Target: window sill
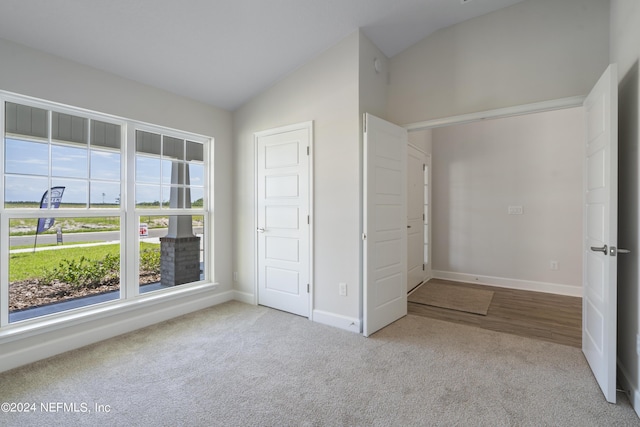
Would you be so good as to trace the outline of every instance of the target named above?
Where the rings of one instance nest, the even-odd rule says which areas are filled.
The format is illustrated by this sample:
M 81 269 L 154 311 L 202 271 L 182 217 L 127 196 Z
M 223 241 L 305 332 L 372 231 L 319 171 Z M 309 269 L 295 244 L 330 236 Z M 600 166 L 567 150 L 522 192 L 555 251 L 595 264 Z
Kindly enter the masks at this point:
M 180 289 L 173 289 L 169 291 L 152 292 L 140 295 L 128 300 L 122 300 L 112 301 L 76 309 L 68 312 L 52 314 L 35 319 L 26 320 L 13 323 L 3 328 L 0 332 L 0 345 L 38 335 L 46 334 L 57 330 L 76 326 L 113 316 L 118 316 L 148 308 L 168 302 L 175 302 L 198 295 L 210 293 L 219 287 L 219 283 L 203 283 L 191 285 L 181 285 Z

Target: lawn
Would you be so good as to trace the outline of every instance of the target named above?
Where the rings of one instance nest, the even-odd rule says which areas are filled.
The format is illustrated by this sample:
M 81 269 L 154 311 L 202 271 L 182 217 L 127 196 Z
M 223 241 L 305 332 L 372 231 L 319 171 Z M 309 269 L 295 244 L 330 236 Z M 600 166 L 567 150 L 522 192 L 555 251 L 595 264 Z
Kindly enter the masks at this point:
M 50 271 L 59 266 L 63 260 L 67 260 L 78 259 L 83 256 L 87 259 L 94 260 L 102 260 L 106 255 L 119 256 L 120 244 L 107 244 L 109 245 L 90 246 L 41 251 L 11 254 L 9 264 L 9 283 L 27 279 L 42 277 L 43 271 Z M 147 248 L 159 250 L 159 245 L 145 242 L 140 242 L 140 249 L 141 251 Z

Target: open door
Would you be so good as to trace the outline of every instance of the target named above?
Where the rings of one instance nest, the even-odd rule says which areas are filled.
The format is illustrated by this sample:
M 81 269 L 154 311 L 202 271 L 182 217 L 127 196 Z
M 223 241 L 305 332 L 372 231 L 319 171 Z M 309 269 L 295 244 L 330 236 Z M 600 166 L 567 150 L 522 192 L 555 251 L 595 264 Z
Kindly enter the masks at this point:
M 364 187 L 363 212 L 363 335 L 368 336 L 407 314 L 407 196 L 407 151 L 408 137 L 406 129 L 365 113 L 364 137 L 363 182 Z
M 610 65 L 584 102 L 586 117 L 585 212 L 583 290 L 582 350 L 607 401 L 616 403 L 616 324 L 617 284 L 617 86 L 617 66 Z

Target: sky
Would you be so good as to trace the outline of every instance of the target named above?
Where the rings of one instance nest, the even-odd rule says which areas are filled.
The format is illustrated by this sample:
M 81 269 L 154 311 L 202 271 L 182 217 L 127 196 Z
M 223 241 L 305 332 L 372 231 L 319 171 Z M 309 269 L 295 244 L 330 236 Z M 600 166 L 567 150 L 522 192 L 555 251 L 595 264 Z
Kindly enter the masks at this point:
M 79 146 L 61 145 L 5 138 L 5 202 L 21 201 L 38 202 L 48 187 L 49 149 L 51 149 L 51 186 L 66 186 L 62 203 L 86 203 L 90 184 L 91 189 L 90 200 L 92 204 L 109 203 L 116 203 L 120 196 L 120 186 L 121 156 L 119 151 L 99 150 Z M 161 200 L 169 200 L 169 186 L 171 182 L 171 174 L 172 162 L 155 157 L 136 155 L 136 202 L 152 202 Z M 204 196 L 204 165 L 190 163 L 189 168 L 192 201 Z

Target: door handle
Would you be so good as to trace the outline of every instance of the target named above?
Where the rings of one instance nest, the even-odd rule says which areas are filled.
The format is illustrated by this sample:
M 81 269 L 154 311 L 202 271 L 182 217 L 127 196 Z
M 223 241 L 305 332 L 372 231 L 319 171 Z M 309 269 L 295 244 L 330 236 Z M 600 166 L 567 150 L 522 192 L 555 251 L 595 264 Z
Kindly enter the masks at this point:
M 590 247 L 591 250 L 595 252 L 603 252 L 606 256 L 608 252 L 608 247 L 606 244 L 602 247 L 593 247 L 595 246 Z
M 631 252 L 630 250 L 617 248 L 612 246 L 612 247 L 609 248 L 609 253 L 611 256 L 615 256 L 618 254 L 627 254 Z
M 265 229 L 261 227 L 258 227 L 257 230 L 259 233 L 264 233 L 265 231 Z

